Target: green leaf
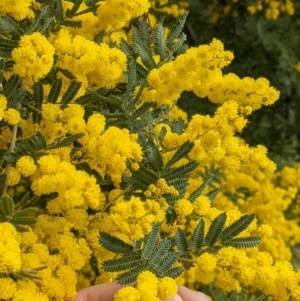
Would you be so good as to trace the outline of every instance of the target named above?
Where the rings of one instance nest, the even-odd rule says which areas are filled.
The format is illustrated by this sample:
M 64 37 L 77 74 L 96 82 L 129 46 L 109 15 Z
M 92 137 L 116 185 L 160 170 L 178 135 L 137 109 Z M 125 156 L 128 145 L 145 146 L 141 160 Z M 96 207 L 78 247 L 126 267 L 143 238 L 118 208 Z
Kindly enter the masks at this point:
M 1 187 L 5 184 L 7 176 L 6 174 L 0 174 L 0 187 Z
M 154 267 L 158 266 L 164 257 L 168 252 L 171 246 L 171 241 L 167 238 L 165 238 L 159 242 L 155 247 L 150 257 L 149 258 L 149 264 L 153 267 Z
M 66 14 L 66 15 L 68 18 L 72 18 L 78 10 L 80 7 L 80 6 L 83 1 L 84 0 L 75 0 L 71 1 L 73 2 L 73 7 L 71 9 L 67 9 Z
M 73 99 L 79 90 L 82 84 L 81 83 L 76 81 L 72 81 L 70 85 L 67 90 L 62 97 L 61 101 L 61 105 L 62 107 L 66 107 Z
M 72 145 L 73 145 L 74 142 L 84 136 L 84 133 L 80 133 L 76 134 L 62 138 L 60 138 L 56 139 L 53 143 L 49 144 L 46 149 L 48 150 L 60 148 L 65 147 Z
M 145 47 L 146 49 L 150 49 L 151 43 L 151 37 L 150 33 L 149 26 L 146 21 L 147 20 L 143 19 L 142 20 L 139 24 L 139 33 L 142 43 Z
M 107 260 L 103 262 L 103 268 L 105 272 L 117 272 L 129 269 L 131 269 L 141 263 L 141 257 L 138 255 L 127 255 L 129 256 L 124 256 L 120 258 L 116 259 Z
M 64 16 L 63 9 L 62 0 L 53 0 L 56 5 L 55 16 L 56 20 L 59 22 L 63 21 Z
M 38 111 L 33 110 L 33 119 L 34 123 L 38 123 L 41 121 L 42 117 L 40 112 L 42 107 L 43 97 L 43 86 L 41 82 L 38 82 L 34 84 L 33 89 L 33 96 L 34 106 Z
M 162 169 L 163 165 L 163 160 L 160 152 L 158 148 L 154 143 L 153 141 L 149 139 L 146 149 L 146 154 L 148 162 L 151 168 L 156 172 L 160 171 Z
M 175 279 L 181 275 L 184 271 L 184 268 L 180 267 L 174 267 L 172 268 L 165 273 L 164 277 L 169 277 Z
M 154 45 L 155 54 L 158 54 L 160 57 L 160 61 L 163 61 L 165 57 L 166 53 L 166 45 L 164 37 L 164 28 L 161 20 L 156 26 L 155 30 L 155 34 Z
M 18 157 L 18 155 L 16 153 L 12 152 L 7 152 L 3 154 L 3 158 L 6 162 L 13 163 L 17 161 Z
M 132 177 L 140 178 L 142 181 L 149 185 L 152 184 L 156 183 L 158 179 L 158 176 L 151 171 L 151 170 L 146 167 L 142 165 L 140 165 L 139 169 L 136 171 L 131 171 L 132 173 Z
M 36 218 L 25 216 L 17 217 L 13 216 L 10 220 L 11 223 L 15 225 L 15 224 L 28 225 L 35 224 L 37 222 Z
M 103 39 L 105 35 L 105 30 L 102 30 L 101 32 L 94 37 L 93 41 L 98 44 L 102 43 Z
M 0 197 L 0 213 L 6 216 L 12 216 L 14 212 L 14 203 L 12 198 L 7 195 Z
M 13 93 L 18 87 L 20 83 L 20 77 L 14 74 L 8 79 L 8 80 L 4 86 L 3 87 L 3 92 L 1 92 L 5 95 L 8 100 Z
M 6 15 L 0 17 L 0 29 L 15 36 L 19 37 L 24 34 L 24 32 L 14 20 Z
M 209 191 L 206 195 L 212 203 L 213 200 L 214 201 L 219 192 L 223 190 L 224 189 L 224 185 L 223 187 L 212 189 L 214 190 Z
M 181 145 L 174 154 L 170 160 L 166 163 L 165 168 L 167 168 L 171 166 L 187 155 L 192 149 L 194 145 L 194 143 L 189 141 L 187 141 Z
M 127 57 L 134 57 L 134 54 L 131 48 L 127 42 L 122 38 L 121 38 L 120 42 L 120 46 L 121 50 L 125 53 Z
M 227 216 L 225 212 L 224 212 L 214 219 L 214 220 L 211 224 L 207 234 L 205 238 L 205 243 L 211 246 L 213 246 L 217 241 L 221 235 L 227 218 Z
M 13 218 L 26 217 L 33 214 L 37 213 L 39 210 L 38 208 L 34 207 L 28 207 L 28 208 L 20 210 L 21 211 L 16 212 L 13 214 Z
M 135 85 L 136 81 L 136 64 L 134 60 L 129 58 L 128 61 L 128 76 L 127 81 L 126 90 L 122 97 L 122 101 L 129 101 L 130 97 Z
M 19 43 L 19 41 L 5 38 L 0 37 L 0 47 L 7 48 L 13 48 L 18 47 Z
M 212 179 L 214 175 L 209 175 L 211 176 L 208 176 L 205 180 L 196 190 L 192 192 L 188 199 L 189 200 L 192 202 L 193 202 L 201 195 L 204 190 L 208 185 Z
M 191 161 L 181 166 L 175 168 L 171 168 L 167 170 L 164 170 L 163 174 L 162 172 L 162 177 L 163 177 L 168 181 L 181 178 L 185 176 L 190 173 L 198 167 L 199 163 L 195 161 Z
M 22 103 L 25 98 L 27 94 L 27 92 L 26 90 L 22 88 L 19 88 L 15 90 L 9 98 L 8 101 L 8 106 L 11 107 L 16 108 L 19 103 Z
M 109 234 L 104 232 L 100 232 L 100 237 L 99 242 L 103 247 L 109 251 L 116 253 L 122 254 L 126 254 L 133 250 L 133 247 L 130 245 L 121 240 L 120 239 L 110 235 Z
M 235 238 L 227 241 L 221 242 L 222 246 L 226 246 L 224 247 L 231 246 L 239 249 L 246 248 L 252 248 L 258 246 L 260 243 L 261 242 L 260 237 L 256 236 L 248 236 L 250 237 L 245 237 Z
M 160 145 L 163 146 L 163 141 L 165 137 L 166 133 L 167 135 L 167 130 L 165 126 L 163 126 L 160 131 L 159 135 L 158 139 L 159 138 Z
M 60 23 L 60 24 L 67 27 L 78 28 L 82 26 L 82 22 L 81 20 L 75 21 L 69 20 L 65 20 Z
M 60 78 L 56 78 L 58 79 L 55 79 L 51 87 L 48 97 L 48 103 L 56 103 L 58 99 L 62 86 L 62 79 Z
M 186 252 L 188 248 L 188 243 L 186 238 L 185 233 L 182 229 L 177 229 L 175 236 L 175 244 L 179 252 L 179 254 L 182 254 Z
M 151 232 L 145 236 L 144 241 L 144 245 L 141 255 L 144 259 L 149 259 L 149 258 L 151 255 L 155 246 L 158 236 L 160 228 L 159 224 L 158 223 L 154 223 L 156 224 L 153 224 Z
M 185 41 L 186 41 L 187 37 L 184 33 L 182 33 L 179 39 L 172 47 L 172 49 L 173 53 L 177 53 L 180 52 L 180 51 L 183 46 Z
M 27 227 L 19 225 L 20 224 L 14 224 L 14 226 L 18 232 L 22 233 L 25 232 L 29 232 L 29 229 Z
M 0 58 L 11 58 L 11 55 L 12 49 L 10 49 L 0 48 Z
M 200 249 L 202 246 L 204 242 L 204 230 L 205 224 L 203 220 L 200 220 L 200 221 L 197 225 L 192 235 L 190 242 L 190 248 L 193 250 L 191 251 L 196 251 Z
M 169 47 L 169 44 L 173 43 L 176 38 L 178 38 L 184 27 L 187 15 L 188 15 L 188 12 L 186 12 L 178 18 L 176 22 L 171 28 L 167 36 L 166 41 L 166 42 Z
M 140 265 L 142 266 L 138 266 L 133 269 L 126 272 L 122 274 L 117 277 L 117 283 L 121 285 L 124 285 L 132 283 L 136 281 L 138 275 L 142 272 L 148 269 L 147 265 Z
M 228 227 L 224 230 L 220 238 L 222 241 L 223 242 L 229 240 L 230 240 L 238 235 L 248 227 L 252 222 L 255 218 L 255 215 L 253 214 L 246 214 L 242 216 L 238 219 L 238 220 L 234 222 Z
M 159 265 L 156 267 L 156 271 L 159 275 L 160 277 L 164 277 L 165 275 L 170 269 L 177 261 L 179 257 L 179 254 L 173 251 L 169 252 L 168 252 L 161 261 Z

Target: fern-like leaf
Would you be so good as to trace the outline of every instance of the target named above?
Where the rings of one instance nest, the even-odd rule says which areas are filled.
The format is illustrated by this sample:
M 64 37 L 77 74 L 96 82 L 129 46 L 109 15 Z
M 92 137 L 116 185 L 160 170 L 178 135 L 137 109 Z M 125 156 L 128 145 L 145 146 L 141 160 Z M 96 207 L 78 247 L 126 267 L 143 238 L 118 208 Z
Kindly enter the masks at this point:
M 212 179 L 213 177 L 213 175 L 210 175 L 210 176 L 206 178 L 204 182 L 194 191 L 191 194 L 188 199 L 189 200 L 192 202 L 193 202 L 201 195 L 204 190 L 208 185 Z
M 214 219 L 214 220 L 211 224 L 207 234 L 205 238 L 205 243 L 211 246 L 213 246 L 217 241 L 221 235 L 227 218 L 227 216 L 225 212 L 224 212 Z
M 186 141 L 188 142 L 183 143 L 178 149 L 169 161 L 166 163 L 165 168 L 167 168 L 171 166 L 187 155 L 192 149 L 194 145 L 194 143 L 192 142 Z
M 128 271 L 122 274 L 117 277 L 117 283 L 123 285 L 129 284 L 135 282 L 137 278 L 138 275 L 142 272 L 148 269 L 148 266 L 146 265 L 142 265 L 135 267 L 135 268 Z
M 174 40 L 178 38 L 184 27 L 187 15 L 188 15 L 188 12 L 186 12 L 177 19 L 176 23 L 172 26 L 168 35 L 167 34 L 166 43 L 169 44 L 170 44 L 174 42 Z
M 164 28 L 161 20 L 156 26 L 155 31 L 154 47 L 155 53 L 159 55 L 160 57 L 160 61 L 163 61 L 166 53 L 166 45 L 164 37 Z
M 255 218 L 255 215 L 253 214 L 246 214 L 242 216 L 228 227 L 224 230 L 220 238 L 222 241 L 223 242 L 229 240 L 230 240 L 238 235 L 248 227 L 252 222 Z
M 255 247 L 259 245 L 261 241 L 260 237 L 256 236 L 248 236 L 250 237 L 245 237 L 235 238 L 227 241 L 221 242 L 222 246 L 229 247 L 227 246 L 231 246 L 235 248 L 242 249 L 247 248 L 251 248 Z
M 126 54 L 126 56 L 130 57 L 134 57 L 134 54 L 131 48 L 127 42 L 122 38 L 121 37 L 120 43 L 120 47 L 122 51 Z
M 93 41 L 98 44 L 102 43 L 103 39 L 105 35 L 105 30 L 102 30 L 101 32 L 94 37 Z
M 136 64 L 134 60 L 133 59 L 129 59 L 128 62 L 128 76 L 127 81 L 126 90 L 122 98 L 123 101 L 129 101 L 131 94 L 135 85 L 136 79 Z
M 159 233 L 160 227 L 158 223 L 154 223 L 156 224 L 153 224 L 151 232 L 145 236 L 144 241 L 144 245 L 141 255 L 144 259 L 149 259 L 149 258 L 151 255 L 155 246 L 157 238 Z
M 163 277 L 177 261 L 179 257 L 179 254 L 173 251 L 171 251 L 167 253 L 161 261 L 160 264 L 156 267 L 156 271 L 160 277 Z
M 184 271 L 184 268 L 180 267 L 174 267 L 172 268 L 168 271 L 166 272 L 164 276 L 167 277 L 169 277 L 175 279 L 181 275 Z
M 191 161 L 179 167 L 173 168 L 166 170 L 162 173 L 162 177 L 163 177 L 168 181 L 172 181 L 170 180 L 181 178 L 185 176 L 190 173 L 198 167 L 199 163 L 195 161 Z
M 76 13 L 80 7 L 80 6 L 83 1 L 84 0 L 75 0 L 71 1 L 73 2 L 73 7 L 71 9 L 67 9 L 66 14 L 66 15 L 68 18 L 72 18 Z
M 48 97 L 48 103 L 56 103 L 62 87 L 62 80 L 61 78 L 57 78 L 53 83 L 50 90 Z
M 151 139 L 150 141 L 149 139 L 146 150 L 146 154 L 150 167 L 156 172 L 160 171 L 161 170 L 163 166 L 163 162 L 161 154 L 158 148 Z
M 13 93 L 18 87 L 20 82 L 20 77 L 14 74 L 13 74 L 4 85 L 2 93 L 3 93 L 5 97 L 9 99 Z
M 103 247 L 109 251 L 116 253 L 122 254 L 126 254 L 132 251 L 133 249 L 133 247 L 120 239 L 110 235 L 110 234 L 104 232 L 100 232 L 100 237 L 99 242 Z
M 33 95 L 34 107 L 38 110 L 34 110 L 33 113 L 33 119 L 34 123 L 38 123 L 41 121 L 42 117 L 40 112 L 41 110 L 43 99 L 43 86 L 41 82 L 36 82 L 33 87 Z
M 81 84 L 80 82 L 72 81 L 70 85 L 65 93 L 62 97 L 61 104 L 62 107 L 66 107 L 73 99 L 79 90 L 81 86 Z
M 149 258 L 149 264 L 153 267 L 155 267 L 159 265 L 163 258 L 169 250 L 171 246 L 171 242 L 169 239 L 165 238 L 159 242 L 155 247 L 150 257 Z
M 151 43 L 151 37 L 148 24 L 147 23 L 144 19 L 139 23 L 139 33 L 142 43 L 145 47 L 146 49 L 150 49 Z
M 219 193 L 220 192 L 225 188 L 223 187 L 219 187 L 221 188 L 217 188 L 213 189 L 206 194 L 206 195 L 209 199 L 211 202 L 215 200 L 216 197 Z
M 201 248 L 204 242 L 204 230 L 205 224 L 203 220 L 200 220 L 200 221 L 197 225 L 193 233 L 190 241 L 189 244 L 192 251 L 196 251 Z
M 188 244 L 184 231 L 181 229 L 177 229 L 175 236 L 175 244 L 179 252 L 179 254 L 182 254 L 186 252 L 188 248 Z
M 0 17 L 0 29 L 4 31 L 5 32 L 12 34 L 14 36 L 19 37 L 24 34 L 24 31 L 19 26 L 13 19 L 6 15 Z
M 63 9 L 62 0 L 54 0 L 55 6 L 56 6 L 55 13 L 55 17 L 58 22 L 61 22 L 62 21 L 64 16 Z
M 61 138 L 56 139 L 55 141 L 47 146 L 47 150 L 55 149 L 69 146 L 71 145 L 77 140 L 84 136 L 84 134 L 83 133 L 79 133 L 61 139 Z
M 141 258 L 139 255 L 127 255 L 129 256 L 124 256 L 120 258 L 116 259 L 107 260 L 103 262 L 103 268 L 105 272 L 119 272 L 124 270 L 131 269 L 136 266 L 140 264 L 142 259 Z
M 0 40 L 0 47 L 9 48 L 14 48 L 18 46 L 19 44 L 20 43 L 16 40 L 15 40 L 4 38 L 1 37 Z
M 5 59 L 11 58 L 11 55 L 12 49 L 0 48 L 0 58 L 7 58 Z

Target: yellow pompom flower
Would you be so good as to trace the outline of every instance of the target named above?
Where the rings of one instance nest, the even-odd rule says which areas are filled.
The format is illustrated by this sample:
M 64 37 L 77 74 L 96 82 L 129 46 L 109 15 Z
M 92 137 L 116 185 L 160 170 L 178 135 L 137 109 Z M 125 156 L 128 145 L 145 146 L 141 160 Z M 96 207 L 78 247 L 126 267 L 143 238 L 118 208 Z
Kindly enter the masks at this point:
M 7 99 L 4 97 L 6 96 L 0 95 L 0 121 L 3 118 L 4 114 L 4 110 L 6 109 L 7 103 Z
M 21 119 L 21 117 L 19 111 L 15 109 L 11 108 L 10 108 L 4 112 L 4 114 L 3 119 L 8 123 L 11 125 L 15 125 L 19 123 Z
M 139 293 L 135 288 L 131 287 L 126 287 L 121 289 L 115 294 L 114 299 L 114 301 L 125 301 L 123 300 L 130 301 L 139 301 Z
M 31 8 L 32 6 L 35 2 L 35 0 L 27 0 L 17 1 L 5 0 L 1 0 L 0 5 L 0 15 L 4 14 L 5 15 L 6 14 L 18 21 L 22 21 L 26 18 L 30 18 L 30 19 L 34 17 L 34 13 L 32 9 Z
M 13 186 L 17 185 L 20 181 L 21 180 L 21 176 L 19 172 L 17 171 L 18 170 L 12 167 L 10 170 L 8 178 L 8 184 L 9 186 Z
M 175 280 L 169 277 L 165 277 L 160 280 L 158 290 L 158 296 L 162 299 L 166 298 L 170 298 L 176 294 L 178 290 L 178 288 L 177 284 Z
M 17 171 L 26 177 L 31 175 L 35 173 L 36 169 L 36 166 L 33 159 L 29 156 L 22 156 L 17 162 L 16 167 Z
M 12 52 L 12 57 L 15 62 L 13 69 L 13 72 L 21 77 L 27 78 L 31 81 L 36 82 L 40 79 L 46 76 L 52 67 L 53 63 L 54 49 L 50 42 L 42 35 L 38 32 L 34 32 L 33 34 L 29 35 L 23 35 L 20 40 L 19 47 L 15 48 Z
M 0 300 L 10 300 L 14 295 L 17 289 L 16 284 L 11 278 L 6 278 L 6 277 L 4 278 L 0 278 Z

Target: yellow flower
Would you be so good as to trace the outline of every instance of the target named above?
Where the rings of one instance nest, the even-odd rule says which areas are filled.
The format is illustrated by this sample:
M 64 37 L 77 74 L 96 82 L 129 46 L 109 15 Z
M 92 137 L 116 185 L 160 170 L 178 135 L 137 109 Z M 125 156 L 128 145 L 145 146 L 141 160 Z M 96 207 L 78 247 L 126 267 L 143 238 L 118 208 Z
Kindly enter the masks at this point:
M 52 67 L 53 63 L 54 49 L 50 42 L 42 35 L 38 32 L 34 32 L 33 34 L 29 35 L 23 35 L 20 40 L 19 47 L 15 48 L 12 52 L 12 57 L 15 62 L 13 68 L 13 72 L 21 77 L 29 78 L 29 80 L 33 79 L 33 82 L 36 82 L 40 79 L 46 76 Z
M 11 278 L 0 278 L 0 299 L 3 300 L 7 300 L 11 299 L 14 295 L 17 289 L 16 284 Z
M 11 108 L 8 108 L 4 113 L 3 119 L 11 125 L 15 125 L 19 123 L 21 119 L 21 117 L 19 111 L 15 109 Z
M 36 166 L 34 162 L 33 158 L 32 158 L 28 156 L 22 156 L 17 162 L 16 167 L 17 171 L 21 173 L 22 175 L 26 177 L 32 175 L 36 170 Z
M 19 172 L 17 171 L 18 170 L 12 167 L 10 170 L 8 178 L 8 184 L 9 186 L 13 186 L 17 185 L 20 181 L 21 180 L 21 176 Z
M 162 299 L 166 298 L 170 298 L 176 294 L 178 290 L 178 288 L 177 284 L 175 280 L 169 277 L 165 277 L 161 279 L 160 280 L 158 290 L 158 296 Z
M 135 288 L 131 287 L 127 287 L 120 289 L 114 296 L 114 301 L 125 301 L 123 300 L 130 301 L 139 301 L 140 295 L 139 297 L 139 293 Z

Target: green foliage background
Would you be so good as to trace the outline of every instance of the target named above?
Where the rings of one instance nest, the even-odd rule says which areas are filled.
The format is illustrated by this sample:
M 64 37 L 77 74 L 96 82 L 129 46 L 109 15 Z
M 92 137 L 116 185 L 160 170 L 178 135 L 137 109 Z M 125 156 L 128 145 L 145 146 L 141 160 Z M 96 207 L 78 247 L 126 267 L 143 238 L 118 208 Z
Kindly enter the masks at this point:
M 213 24 L 209 21 L 215 9 L 209 7 L 214 2 L 210 0 L 202 1 L 198 0 L 190 0 L 189 14 L 185 30 L 188 37 L 188 45 L 193 46 L 208 43 L 214 37 L 219 39 L 224 43 L 225 48 L 234 52 L 235 58 L 231 64 L 223 72 L 232 72 L 241 77 L 249 76 L 254 78 L 265 77 L 270 81 L 271 85 L 277 88 L 281 94 L 280 99 L 270 107 L 265 107 L 251 115 L 247 126 L 242 135 L 250 145 L 263 144 L 268 148 L 270 157 L 278 163 L 278 168 L 292 164 L 299 160 L 300 146 L 300 134 L 299 130 L 300 118 L 300 75 L 294 68 L 295 64 L 300 61 L 300 1 L 294 1 L 295 12 L 293 16 L 280 15 L 277 20 L 267 20 L 262 11 L 251 16 L 245 7 L 254 1 L 240 1 L 234 4 L 239 16 L 226 15 L 220 16 L 218 22 Z M 184 93 L 179 102 L 180 106 L 190 114 L 201 113 L 210 114 L 214 110 L 213 105 L 208 101 L 200 101 L 191 93 Z M 225 5 L 228 1 L 218 1 L 218 5 Z

